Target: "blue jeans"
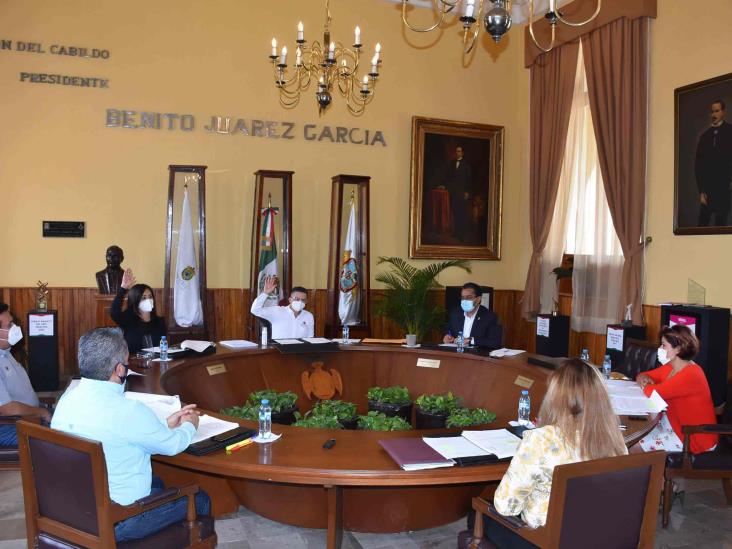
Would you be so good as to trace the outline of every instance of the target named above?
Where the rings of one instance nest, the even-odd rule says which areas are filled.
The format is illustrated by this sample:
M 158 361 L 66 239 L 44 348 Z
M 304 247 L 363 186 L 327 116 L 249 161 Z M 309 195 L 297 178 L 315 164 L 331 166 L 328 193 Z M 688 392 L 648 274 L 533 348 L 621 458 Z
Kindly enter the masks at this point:
M 182 497 L 178 499 L 137 515 L 124 520 L 115 525 L 115 538 L 117 542 L 127 541 L 146 537 L 171 525 L 186 520 L 188 497 Z M 204 491 L 200 490 L 195 496 L 195 507 L 198 515 L 208 515 L 210 511 L 210 498 Z M 151 494 L 160 493 L 164 488 L 164 484 L 160 478 L 153 474 L 151 486 Z
M 13 446 L 17 448 L 18 444 L 17 434 L 15 425 L 0 425 L 0 446 Z

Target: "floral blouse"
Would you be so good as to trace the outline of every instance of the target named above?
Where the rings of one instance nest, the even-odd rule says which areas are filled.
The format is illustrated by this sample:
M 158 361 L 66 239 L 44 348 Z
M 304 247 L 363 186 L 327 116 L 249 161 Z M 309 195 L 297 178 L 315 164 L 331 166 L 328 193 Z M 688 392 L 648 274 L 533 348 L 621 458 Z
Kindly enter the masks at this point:
M 577 451 L 565 444 L 558 428 L 551 425 L 525 432 L 521 443 L 494 495 L 494 507 L 502 514 L 506 516 L 520 515 L 524 522 L 531 528 L 537 528 L 545 525 L 547 516 L 554 468 L 559 465 L 581 461 Z

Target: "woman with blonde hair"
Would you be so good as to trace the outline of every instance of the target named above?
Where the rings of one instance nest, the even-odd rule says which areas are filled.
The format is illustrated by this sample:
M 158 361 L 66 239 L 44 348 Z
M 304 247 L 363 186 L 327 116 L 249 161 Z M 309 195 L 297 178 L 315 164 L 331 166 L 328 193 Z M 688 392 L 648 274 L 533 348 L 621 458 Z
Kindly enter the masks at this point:
M 628 453 L 619 425 L 618 419 L 613 410 L 603 379 L 595 368 L 578 359 L 566 360 L 550 377 L 548 389 L 539 412 L 538 428 L 524 432 L 522 441 L 494 495 L 494 507 L 502 514 L 508 516 L 519 515 L 530 528 L 542 527 L 546 522 L 554 467 L 563 464 L 623 455 Z M 485 517 L 485 535 L 500 548 L 535 547 L 499 524 Z

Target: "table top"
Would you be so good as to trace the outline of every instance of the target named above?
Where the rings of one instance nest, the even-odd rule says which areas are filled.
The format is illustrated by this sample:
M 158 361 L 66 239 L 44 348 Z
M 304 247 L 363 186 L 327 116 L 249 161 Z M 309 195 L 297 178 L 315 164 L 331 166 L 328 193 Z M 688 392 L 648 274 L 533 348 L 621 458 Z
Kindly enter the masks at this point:
M 427 430 L 388 432 L 313 429 L 274 424 L 272 432 L 283 434 L 279 440 L 265 445 L 252 444 L 228 456 L 223 449 L 202 458 L 183 453 L 173 457 L 155 456 L 157 461 L 196 471 L 240 478 L 307 485 L 404 486 L 447 485 L 481 483 L 502 478 L 509 461 L 490 464 L 416 471 L 403 471 L 378 444 L 379 440 L 398 437 L 418 437 L 449 430 L 431 431 Z M 417 377 L 431 376 L 449 381 L 451 372 L 465 372 L 474 377 L 479 374 L 500 382 L 527 374 L 543 383 L 551 370 L 527 363 L 528 353 L 509 358 L 493 359 L 480 352 L 460 354 L 441 348 L 436 349 L 362 345 L 349 345 L 332 358 L 341 370 L 348 368 L 351 363 L 360 364 L 358 372 L 374 367 L 383 377 L 385 369 L 398 370 L 394 375 Z M 150 369 L 140 369 L 138 360 L 130 359 L 131 369 L 145 375 L 130 377 L 129 385 L 131 390 L 164 394 L 161 376 L 178 376 L 203 369 L 208 364 L 230 364 L 230 372 L 242 370 L 241 374 L 250 377 L 263 368 L 270 368 L 266 373 L 294 368 L 290 362 L 278 362 L 281 355 L 274 349 L 257 349 L 234 351 L 219 347 L 214 355 L 176 360 L 166 363 L 154 363 Z M 621 422 L 628 427 L 624 432 L 626 443 L 632 445 L 651 430 L 660 418 L 653 416 L 644 422 L 620 416 Z M 412 364 L 418 356 L 440 357 L 443 362 L 442 372 L 412 369 Z M 323 443 L 330 438 L 337 439 L 333 449 L 323 449 Z M 506 425 L 499 412 L 499 419 L 489 428 L 500 428 Z M 238 421 L 242 425 L 256 429 L 254 422 Z M 494 387 L 496 395 L 503 392 L 503 386 Z M 290 388 L 273 386 L 276 390 L 286 390 Z M 367 356 L 369 367 L 362 361 Z

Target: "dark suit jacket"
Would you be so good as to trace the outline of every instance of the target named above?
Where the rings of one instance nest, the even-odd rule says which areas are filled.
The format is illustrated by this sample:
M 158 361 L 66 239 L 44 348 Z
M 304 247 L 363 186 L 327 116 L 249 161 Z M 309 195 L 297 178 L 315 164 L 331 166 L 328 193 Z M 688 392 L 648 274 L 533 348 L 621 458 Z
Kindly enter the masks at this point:
M 502 347 L 502 328 L 498 323 L 498 316 L 493 312 L 481 305 L 476 313 L 472 327 L 470 337 L 474 338 L 475 344 L 478 346 L 498 348 Z M 463 330 L 464 322 L 465 318 L 462 309 L 458 307 L 450 311 L 448 322 L 447 332 L 455 337 Z

